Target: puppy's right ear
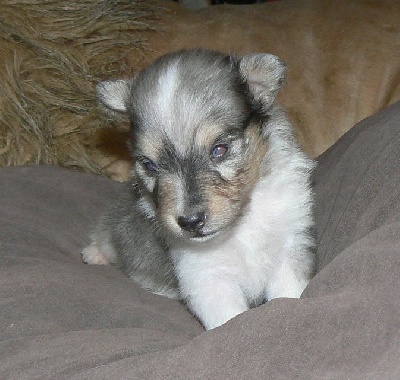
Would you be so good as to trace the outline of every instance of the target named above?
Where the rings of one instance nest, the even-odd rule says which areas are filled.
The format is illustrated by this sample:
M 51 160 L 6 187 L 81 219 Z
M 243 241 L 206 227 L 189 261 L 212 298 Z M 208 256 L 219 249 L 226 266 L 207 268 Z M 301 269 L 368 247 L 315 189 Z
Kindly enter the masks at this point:
M 101 82 L 96 86 L 96 90 L 97 98 L 101 104 L 105 106 L 110 110 L 124 113 L 128 111 L 128 103 L 130 92 L 131 85 L 131 81 L 127 80 L 110 80 Z
M 264 53 L 266 54 L 252 54 L 243 56 L 239 61 L 239 69 L 242 76 L 248 87 L 250 93 L 255 103 L 258 103 L 264 111 L 269 109 L 274 101 L 278 91 L 284 85 L 285 79 L 286 65 L 277 57 L 273 55 Z

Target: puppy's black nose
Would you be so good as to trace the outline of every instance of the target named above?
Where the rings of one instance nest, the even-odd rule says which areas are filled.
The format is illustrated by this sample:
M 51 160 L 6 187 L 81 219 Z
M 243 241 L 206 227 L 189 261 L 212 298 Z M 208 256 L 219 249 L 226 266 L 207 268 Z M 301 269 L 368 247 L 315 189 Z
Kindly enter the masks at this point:
M 192 232 L 198 231 L 205 225 L 206 215 L 204 212 L 199 212 L 197 213 L 178 217 L 178 223 L 181 228 L 187 231 Z

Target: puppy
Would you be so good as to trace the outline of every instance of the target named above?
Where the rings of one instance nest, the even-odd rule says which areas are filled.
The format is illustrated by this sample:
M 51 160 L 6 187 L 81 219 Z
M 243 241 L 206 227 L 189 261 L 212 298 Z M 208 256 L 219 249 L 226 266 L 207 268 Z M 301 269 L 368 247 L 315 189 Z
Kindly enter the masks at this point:
M 93 241 L 82 253 L 83 261 L 92 264 L 114 264 L 145 289 L 164 296 L 183 300 L 207 329 L 213 329 L 253 306 L 278 297 L 299 297 L 313 274 L 312 239 L 309 232 L 313 222 L 310 178 L 313 162 L 301 152 L 294 138 L 291 126 L 284 113 L 274 101 L 278 91 L 284 82 L 285 66 L 277 57 L 267 54 L 257 54 L 238 57 L 202 50 L 186 50 L 163 56 L 129 80 L 104 81 L 96 88 L 99 101 L 111 111 L 128 113 L 131 121 L 131 149 L 134 161 L 132 180 L 126 191 L 101 219 L 93 236 Z

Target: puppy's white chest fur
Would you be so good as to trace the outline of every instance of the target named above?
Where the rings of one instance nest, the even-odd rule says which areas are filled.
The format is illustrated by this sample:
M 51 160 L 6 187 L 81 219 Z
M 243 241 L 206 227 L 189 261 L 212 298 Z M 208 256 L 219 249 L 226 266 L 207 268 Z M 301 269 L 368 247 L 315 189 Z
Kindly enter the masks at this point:
M 308 282 L 303 275 L 296 273 L 302 258 L 305 269 L 309 264 L 306 258 L 298 256 L 298 247 L 306 243 L 307 237 L 303 234 L 297 234 L 308 222 L 302 207 L 298 207 L 298 213 L 295 206 L 298 197 L 297 192 L 303 190 L 301 184 L 285 188 L 286 173 L 262 179 L 254 189 L 248 206 L 239 223 L 225 235 L 207 244 L 187 247 L 177 247 L 171 250 L 171 254 L 179 281 L 181 294 L 195 313 L 200 318 L 207 329 L 216 327 L 262 301 L 280 297 L 298 298 L 301 294 Z

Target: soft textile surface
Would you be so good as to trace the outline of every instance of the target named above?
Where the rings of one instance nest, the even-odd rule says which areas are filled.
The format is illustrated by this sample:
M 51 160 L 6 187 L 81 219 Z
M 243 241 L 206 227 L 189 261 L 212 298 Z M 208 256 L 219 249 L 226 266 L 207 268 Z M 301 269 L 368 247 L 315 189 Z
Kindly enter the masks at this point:
M 300 300 L 278 299 L 238 316 L 220 328 L 206 332 L 180 303 L 141 291 L 127 278 L 111 267 L 88 266 L 81 263 L 78 252 L 88 241 L 88 232 L 105 205 L 123 185 L 95 176 L 52 167 L 24 167 L 8 168 L 0 170 L 0 379 L 7 379 L 332 379 L 400 379 L 400 205 L 400 102 L 390 108 L 356 126 L 331 149 L 322 156 L 315 177 L 319 272 L 308 286 Z

